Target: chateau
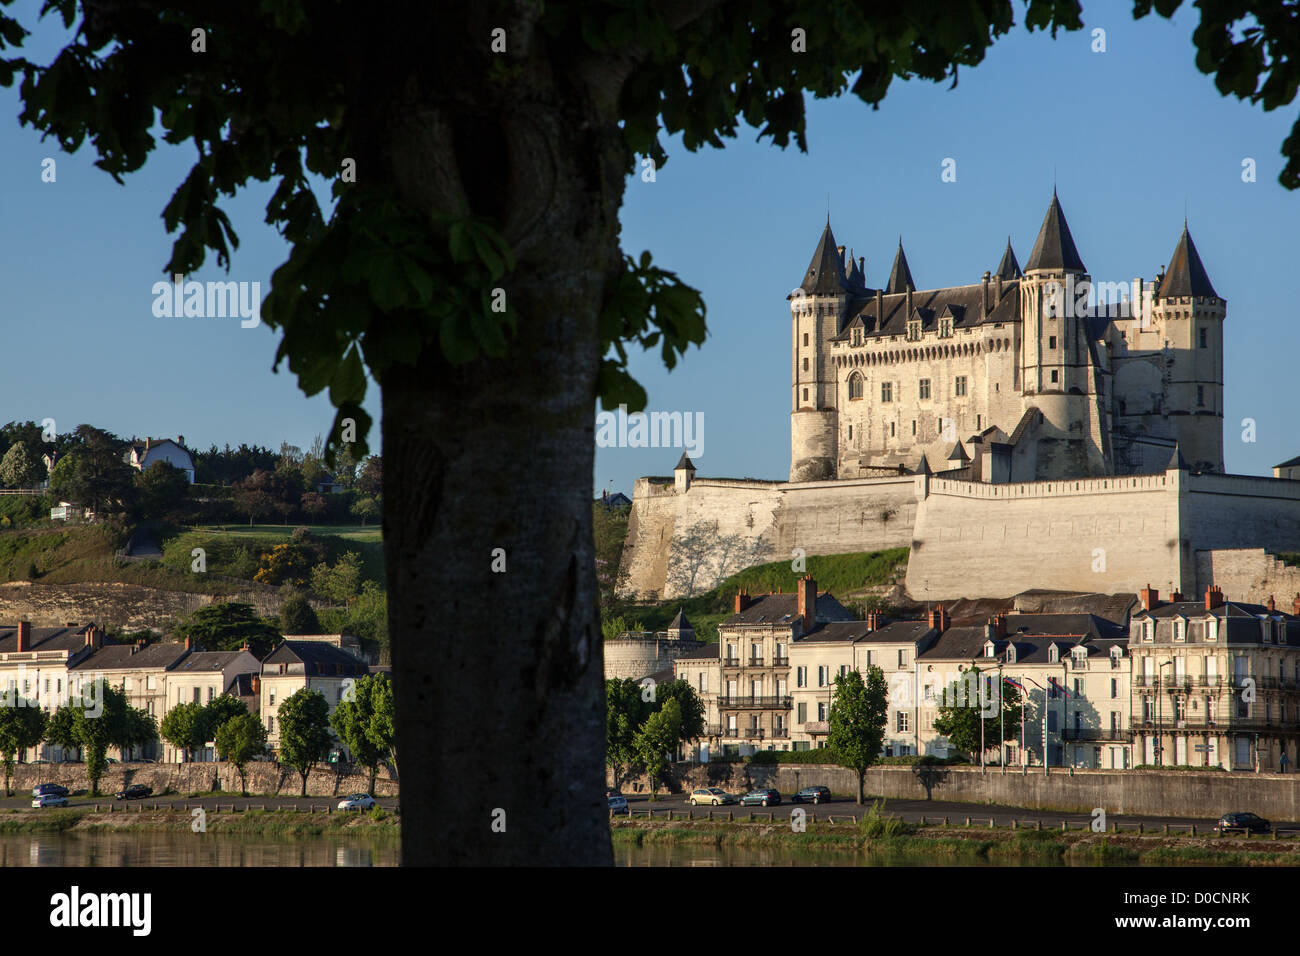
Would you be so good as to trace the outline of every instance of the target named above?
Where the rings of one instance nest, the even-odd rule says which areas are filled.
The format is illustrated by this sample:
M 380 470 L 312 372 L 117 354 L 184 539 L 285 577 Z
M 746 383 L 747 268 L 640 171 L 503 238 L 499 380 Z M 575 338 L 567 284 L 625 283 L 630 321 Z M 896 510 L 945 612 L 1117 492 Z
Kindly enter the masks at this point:
M 1152 280 L 1093 285 L 1054 193 L 1023 272 L 1008 239 L 1000 264 L 973 284 L 918 291 L 901 244 L 884 288 L 867 287 L 863 261 L 846 257 L 827 223 L 801 284 L 789 297 L 793 320 L 791 482 L 918 472 L 959 472 L 975 481 L 1016 481 L 1151 473 L 1169 461 L 1176 444 L 1195 471 L 1222 472 L 1223 330 L 1227 304 L 1215 291 L 1185 226 L 1166 270 Z
M 1300 550 L 1300 482 L 1280 466 L 1273 478 L 1223 473 L 1223 330 L 1226 311 L 1185 225 L 1166 269 L 1150 280 L 1092 283 L 1055 192 L 1023 270 L 1008 240 L 996 272 L 986 272 L 976 284 L 918 291 L 901 244 L 883 288 L 867 286 L 865 263 L 838 245 L 828 222 L 799 286 L 787 296 L 792 325 L 791 462 L 788 481 L 701 477 L 684 454 L 670 477 L 644 477 L 636 482 L 621 569 L 623 595 L 654 600 L 680 596 L 685 539 L 706 534 L 747 543 L 749 562 L 908 547 L 906 589 L 915 600 L 948 600 L 963 596 L 1006 597 L 1035 588 L 1082 592 L 1135 593 L 1147 586 L 1198 595 L 1212 585 L 1250 603 L 1300 591 L 1300 570 L 1278 559 L 1279 552 Z M 720 546 L 716 564 L 690 576 L 697 591 L 732 573 Z

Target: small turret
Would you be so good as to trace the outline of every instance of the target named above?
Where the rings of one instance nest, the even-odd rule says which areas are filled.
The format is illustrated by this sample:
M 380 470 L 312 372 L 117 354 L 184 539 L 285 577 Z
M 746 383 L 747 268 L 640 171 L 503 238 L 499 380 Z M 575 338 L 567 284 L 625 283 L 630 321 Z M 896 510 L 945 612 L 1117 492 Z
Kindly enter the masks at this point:
M 1055 190 L 1029 259 L 1025 266 L 1025 273 L 1038 271 L 1086 273 L 1086 269 L 1077 250 Z
M 885 291 L 886 294 L 896 294 L 915 291 L 916 287 L 903 249 L 900 236 L 897 252 Z
M 690 485 L 694 478 L 696 471 L 695 467 L 684 451 L 674 469 L 675 488 L 678 493 L 684 493 L 689 490 Z

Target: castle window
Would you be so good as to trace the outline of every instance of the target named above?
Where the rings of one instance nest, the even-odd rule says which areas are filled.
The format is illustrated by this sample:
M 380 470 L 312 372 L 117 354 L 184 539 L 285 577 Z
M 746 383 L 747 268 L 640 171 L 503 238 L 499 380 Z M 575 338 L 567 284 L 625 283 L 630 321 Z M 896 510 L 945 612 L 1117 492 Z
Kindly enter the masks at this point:
M 809 371 L 809 359 L 805 356 L 802 361 L 802 367 L 805 372 Z
M 912 420 L 912 434 L 914 437 L 917 433 L 917 424 L 916 420 Z
M 890 434 L 891 438 L 895 436 L 895 423 L 891 422 L 890 425 Z
M 849 424 L 848 429 L 848 438 L 851 442 L 853 435 L 853 426 Z
M 803 335 L 803 345 L 808 347 L 809 343 L 809 334 L 805 332 Z
M 1052 370 L 1050 374 L 1050 382 L 1054 383 L 1058 382 L 1058 370 Z
M 951 319 L 941 319 L 939 325 L 939 333 L 940 337 L 950 337 L 953 332 L 953 325 Z
M 808 389 L 804 388 L 802 391 L 802 397 L 805 402 L 808 400 Z
M 982 426 L 981 421 L 981 415 L 977 414 L 977 430 L 980 430 Z
M 910 341 L 919 341 L 921 337 L 921 323 L 918 319 L 908 323 L 906 338 Z
M 1056 336 L 1049 336 L 1049 349 L 1055 350 L 1057 346 Z
M 892 402 L 892 395 L 893 391 L 892 386 L 892 382 L 883 382 L 881 386 L 881 399 L 882 403 L 887 403 Z
M 1198 407 L 1204 407 L 1204 386 L 1198 385 L 1197 388 L 1197 403 Z
M 863 396 L 864 380 L 860 373 L 854 372 L 850 377 L 848 382 L 849 398 L 852 400 L 860 400 Z
M 925 400 L 931 399 L 931 383 L 929 379 L 921 379 L 919 383 L 919 398 Z
M 955 378 L 954 389 L 955 396 L 960 397 L 967 395 L 967 380 L 966 376 L 959 376 Z
M 1203 327 L 1199 329 L 1199 348 L 1204 349 L 1208 348 L 1207 333 L 1207 329 Z

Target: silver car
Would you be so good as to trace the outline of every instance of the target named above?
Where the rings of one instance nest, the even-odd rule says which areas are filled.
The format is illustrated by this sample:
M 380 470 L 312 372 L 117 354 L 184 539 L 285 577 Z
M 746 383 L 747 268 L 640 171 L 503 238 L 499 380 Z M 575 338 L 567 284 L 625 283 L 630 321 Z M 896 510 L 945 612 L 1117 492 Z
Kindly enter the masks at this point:
M 376 801 L 371 795 L 364 793 L 356 793 L 346 797 L 338 803 L 337 810 L 368 810 L 373 809 L 376 805 Z

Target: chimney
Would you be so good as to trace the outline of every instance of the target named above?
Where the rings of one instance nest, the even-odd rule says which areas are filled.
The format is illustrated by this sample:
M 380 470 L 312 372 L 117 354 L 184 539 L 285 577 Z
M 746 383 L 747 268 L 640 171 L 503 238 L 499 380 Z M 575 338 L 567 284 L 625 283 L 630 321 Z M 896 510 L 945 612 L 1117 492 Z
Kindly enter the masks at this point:
M 987 271 L 983 274 L 982 281 L 981 320 L 987 319 L 989 311 L 988 291 L 991 273 Z
M 803 620 L 803 632 L 808 633 L 815 627 L 817 591 L 816 583 L 810 574 L 806 574 L 798 580 L 796 612 Z
M 16 650 L 20 652 L 30 651 L 31 647 L 31 626 L 30 622 L 22 621 L 17 624 L 17 645 Z
M 875 294 L 876 310 L 876 330 L 879 331 L 883 316 L 883 290 L 877 289 Z
M 254 696 L 260 696 L 260 675 L 252 673 L 250 683 L 252 692 Z
M 858 257 L 859 271 L 865 283 L 865 257 Z
M 836 246 L 839 260 L 842 268 L 845 268 L 845 251 L 846 247 L 842 245 Z
M 1149 585 L 1140 591 L 1140 599 L 1143 610 L 1150 611 L 1158 602 L 1158 590 L 1151 589 Z
M 1221 588 L 1216 585 L 1210 585 L 1205 592 L 1205 609 L 1208 611 L 1223 606 L 1224 602 L 1224 596 Z
M 909 288 L 906 292 L 906 309 L 907 311 L 906 318 L 910 320 L 913 310 L 913 290 Z
M 1007 635 L 1007 619 L 1005 614 L 998 614 L 988 619 L 986 631 L 990 639 L 1005 639 Z
M 1270 613 L 1276 612 L 1276 606 L 1274 596 L 1270 594 L 1267 604 L 1267 608 Z
M 192 636 L 187 636 L 185 640 L 185 650 L 189 652 L 192 648 Z
M 85 643 L 86 647 L 96 650 L 102 647 L 102 642 L 104 634 L 104 630 L 93 625 L 87 627 L 85 634 Z
M 928 612 L 928 624 L 940 634 L 947 630 L 950 625 L 950 617 L 941 603 Z
M 869 630 L 874 631 L 879 630 L 882 626 L 883 622 L 881 613 L 877 611 L 872 611 L 867 614 L 866 620 Z
M 748 592 L 741 590 L 735 594 L 734 613 L 738 614 L 743 612 L 752 603 Z
M 1170 601 L 1173 603 L 1183 602 L 1185 599 L 1184 595 L 1179 591 L 1175 590 L 1170 594 Z
M 1002 276 L 1000 274 L 995 277 L 995 305 L 1000 302 L 1002 295 Z
M 1300 592 L 1297 592 L 1296 596 L 1293 600 L 1293 608 L 1292 613 L 1295 615 L 1300 616 Z

